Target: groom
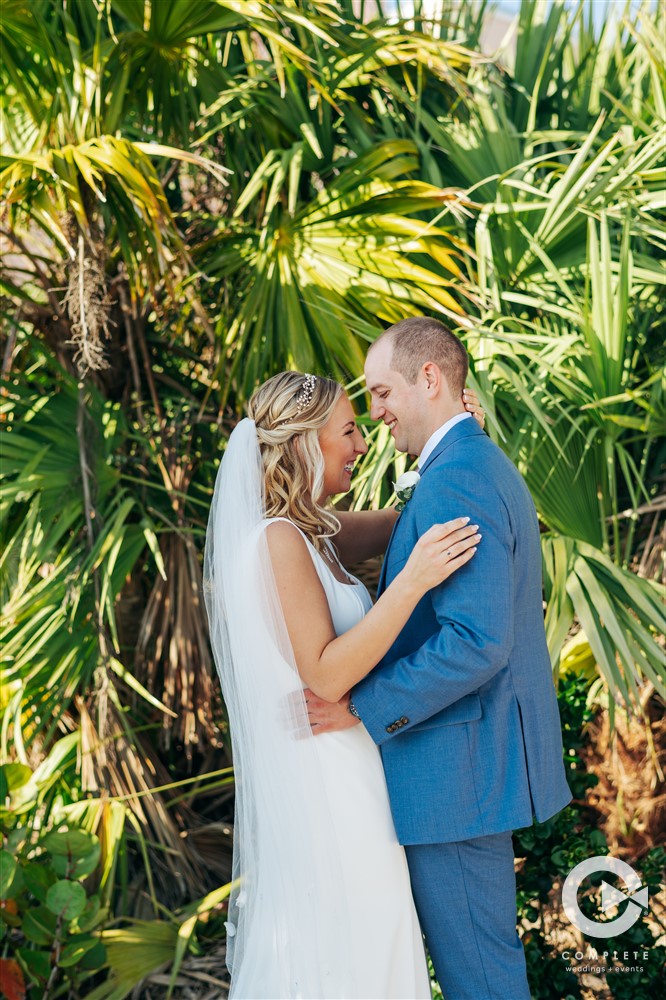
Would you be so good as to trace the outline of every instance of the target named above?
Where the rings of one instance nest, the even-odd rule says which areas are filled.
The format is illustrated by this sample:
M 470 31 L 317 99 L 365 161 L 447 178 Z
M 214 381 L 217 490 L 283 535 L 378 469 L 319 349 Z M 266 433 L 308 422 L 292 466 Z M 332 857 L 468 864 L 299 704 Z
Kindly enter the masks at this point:
M 405 564 L 417 539 L 434 524 L 467 514 L 478 526 L 483 538 L 473 560 L 424 597 L 384 660 L 335 707 L 311 699 L 310 714 L 321 732 L 347 728 L 355 715 L 380 747 L 397 834 L 406 851 L 417 910 L 436 973 L 447 1000 L 529 1000 L 523 951 L 516 929 L 516 895 L 511 831 L 551 817 L 570 801 L 563 763 L 560 723 L 544 629 L 539 529 L 533 501 L 517 469 L 463 408 L 461 397 L 468 370 L 467 352 L 461 342 L 439 321 L 413 317 L 388 328 L 370 348 L 365 367 L 372 417 L 388 425 L 398 450 L 419 456 L 420 481 L 395 526 L 384 561 L 379 592 L 387 587 Z

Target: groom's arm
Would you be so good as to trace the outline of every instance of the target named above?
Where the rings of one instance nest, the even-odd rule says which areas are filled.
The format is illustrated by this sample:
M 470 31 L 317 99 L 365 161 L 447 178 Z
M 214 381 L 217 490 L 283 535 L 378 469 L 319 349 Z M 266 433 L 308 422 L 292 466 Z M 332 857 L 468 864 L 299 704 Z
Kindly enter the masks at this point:
M 397 511 L 392 507 L 379 510 L 349 511 L 333 511 L 341 524 L 341 531 L 332 538 L 342 564 L 348 567 L 385 553 L 393 529 L 398 517 Z
M 397 732 L 404 733 L 480 687 L 506 665 L 513 645 L 514 582 L 513 577 L 513 537 L 507 510 L 494 485 L 472 470 L 448 466 L 423 477 L 418 488 L 418 506 L 415 511 L 419 537 L 434 523 L 465 514 L 478 524 L 482 539 L 473 559 L 423 599 L 432 602 L 439 628 L 413 653 L 389 662 L 385 661 L 353 688 L 352 699 L 359 716 L 375 742 L 380 745 Z M 392 724 L 404 718 L 410 720 L 397 728 Z

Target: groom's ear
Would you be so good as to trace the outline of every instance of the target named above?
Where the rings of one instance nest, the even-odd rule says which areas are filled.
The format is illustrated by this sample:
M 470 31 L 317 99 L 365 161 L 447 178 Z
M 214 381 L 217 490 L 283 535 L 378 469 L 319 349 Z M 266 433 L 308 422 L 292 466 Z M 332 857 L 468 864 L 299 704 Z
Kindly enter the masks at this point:
M 442 387 L 443 377 L 440 368 L 433 362 L 426 362 L 422 368 L 422 376 L 424 380 L 424 384 L 427 394 L 433 398 L 438 396 Z

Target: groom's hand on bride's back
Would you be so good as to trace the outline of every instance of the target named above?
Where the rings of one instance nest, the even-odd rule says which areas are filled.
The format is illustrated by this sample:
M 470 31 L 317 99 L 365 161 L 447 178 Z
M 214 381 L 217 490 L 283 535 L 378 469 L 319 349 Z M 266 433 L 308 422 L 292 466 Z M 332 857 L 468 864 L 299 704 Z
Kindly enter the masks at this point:
M 305 689 L 304 693 L 308 711 L 308 715 L 313 734 L 317 735 L 323 733 L 343 730 L 359 724 L 359 719 L 350 713 L 349 708 L 350 694 L 345 694 L 341 700 L 335 703 L 328 702 L 320 698 L 309 689 Z

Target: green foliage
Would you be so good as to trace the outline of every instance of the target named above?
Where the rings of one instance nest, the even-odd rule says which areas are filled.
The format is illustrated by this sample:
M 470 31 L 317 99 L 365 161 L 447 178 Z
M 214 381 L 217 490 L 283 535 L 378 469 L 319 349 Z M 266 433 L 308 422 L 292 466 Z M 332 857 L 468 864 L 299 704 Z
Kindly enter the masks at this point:
M 566 963 L 553 950 L 552 946 L 538 929 L 533 929 L 523 936 L 528 981 L 533 1000 L 551 1000 L 555 997 L 562 1000 L 579 1000 L 582 996 L 577 976 L 566 968 Z
M 307 204 L 297 195 L 302 181 L 303 143 L 278 156 L 271 151 L 249 182 L 233 214 L 207 246 L 203 264 L 208 275 L 232 280 L 243 302 L 229 326 L 226 339 L 234 358 L 226 373 L 227 385 L 234 384 L 244 399 L 268 373 L 277 351 L 297 370 L 326 370 L 343 379 L 363 367 L 363 351 L 358 339 L 347 327 L 346 316 L 350 309 L 358 319 L 391 321 L 408 311 L 461 312 L 452 291 L 453 278 L 463 278 L 457 259 L 461 254 L 450 234 L 440 227 L 408 217 L 418 210 L 439 209 L 442 201 L 439 189 L 408 178 L 419 165 L 414 144 L 405 140 L 388 142 L 358 156 L 344 169 L 318 168 L 327 178 L 326 186 Z M 437 263 L 436 269 L 415 262 L 420 256 Z M 254 202 L 259 200 L 261 216 L 255 217 Z
M 29 996 L 35 1000 L 54 996 L 64 985 L 77 992 L 82 983 L 106 962 L 106 952 L 99 933 L 109 915 L 99 890 L 101 848 L 99 840 L 94 834 L 63 822 L 65 816 L 52 801 L 48 804 L 48 780 L 43 765 L 36 773 L 25 765 L 9 764 L 0 766 L 0 782 L 4 804 L 0 812 L 0 835 L 8 847 L 0 852 L 0 924 L 4 949 L 16 957 L 29 985 Z
M 604 950 L 620 954 L 638 952 L 641 960 L 624 961 L 624 965 L 643 967 L 644 972 L 612 972 L 608 974 L 607 981 L 615 1000 L 663 1000 L 666 995 L 666 947 L 662 944 L 656 946 L 654 935 L 647 930 L 645 920 L 640 920 L 619 938 L 610 938 L 605 941 Z M 649 887 L 649 899 L 653 901 L 663 890 L 663 874 L 666 869 L 666 850 L 659 848 L 649 852 L 641 862 L 639 869 L 642 883 Z M 642 955 L 647 952 L 648 956 L 647 960 L 643 960 Z M 656 919 L 652 906 L 652 919 Z
M 174 252 L 180 239 L 173 224 L 191 225 L 195 250 L 218 297 L 232 303 L 215 318 L 221 396 L 238 407 L 256 379 L 285 363 L 357 372 L 363 340 L 374 335 L 377 316 L 386 322 L 407 310 L 454 308 L 462 293 L 473 326 L 464 326 L 477 363 L 478 377 L 498 418 L 497 437 L 526 470 L 543 519 L 554 530 L 600 547 L 624 568 L 632 556 L 633 523 L 621 533 L 622 504 L 648 502 L 658 455 L 653 442 L 663 411 L 654 346 L 660 317 L 654 303 L 663 277 L 654 260 L 662 178 L 659 25 L 647 6 L 627 13 L 616 45 L 606 27 L 597 37 L 582 5 L 570 15 L 562 6 L 522 5 L 516 52 L 505 75 L 447 40 L 460 31 L 475 44 L 485 5 L 446 9 L 447 21 L 428 27 L 417 17 L 416 30 L 353 22 L 350 10 L 312 3 L 275 12 L 264 3 L 245 11 L 203 1 L 187 11 L 122 3 L 40 6 L 41 20 L 17 0 L 3 24 L 8 92 L 22 111 L 23 128 L 11 119 L 11 143 L 30 154 L 29 169 L 7 162 L 7 197 L 44 224 L 49 217 L 39 182 L 59 184 L 84 238 L 85 264 L 94 238 L 131 249 L 143 242 L 127 220 L 138 216 L 147 230 L 146 257 L 159 258 L 167 230 Z M 121 122 L 134 135 L 182 138 L 193 126 L 203 149 L 218 136 L 234 169 L 217 224 L 196 201 L 178 220 L 169 201 L 182 204 L 182 185 L 171 198 L 147 162 L 143 188 L 131 163 L 117 160 L 128 139 L 109 136 Z M 247 45 L 251 30 L 263 36 L 273 59 L 260 59 Z M 608 678 L 615 641 L 596 642 L 596 652 Z M 137 265 L 124 256 L 132 298 L 142 294 Z M 85 168 L 73 144 L 105 160 Z M 91 231 L 91 214 L 107 213 L 109 227 Z M 182 150 L 159 148 L 178 165 L 189 162 Z M 458 208 L 443 230 L 440 208 L 451 202 Z M 158 147 L 132 138 L 136 152 L 158 152 Z M 50 262 L 47 255 L 35 258 L 35 279 Z M 157 349 L 165 329 L 149 318 Z M 131 212 L 112 199 L 136 196 Z M 467 237 L 476 249 L 478 267 L 472 266 Z M 470 196 L 442 187 L 457 182 Z M 214 386 L 202 377 L 204 401 Z M 102 187 L 95 170 L 110 172 Z
M 155 534 L 155 528 L 122 481 L 114 462 L 127 431 L 119 405 L 106 402 L 91 388 L 86 395 L 61 371 L 56 392 L 49 394 L 46 387 L 55 385 L 41 367 L 5 395 L 2 408 L 6 419 L 2 426 L 3 484 L 0 525 L 5 544 L 2 558 L 5 624 L 2 677 L 6 690 L 25 699 L 27 716 L 23 721 L 33 739 L 43 733 L 49 741 L 78 691 L 90 689 L 100 662 L 100 647 L 86 623 L 95 617 L 100 627 L 107 626 L 112 647 L 106 659 L 113 674 L 121 677 L 155 707 L 160 702 L 125 671 L 120 656 L 114 606 L 123 583 Z M 81 449 L 82 442 L 90 456 L 89 476 L 94 481 L 95 509 L 93 513 L 84 488 Z M 96 519 L 96 535 L 87 530 L 91 512 Z
M 205 819 L 230 819 L 228 799 L 197 814 L 199 793 L 228 785 L 227 726 L 215 695 L 201 596 L 200 552 L 212 484 L 227 435 L 257 381 L 286 367 L 325 372 L 348 382 L 371 448 L 357 469 L 351 501 L 357 507 L 392 503 L 391 484 L 406 467 L 383 426 L 371 426 L 360 373 L 365 347 L 386 324 L 416 313 L 443 316 L 465 340 L 472 358 L 471 380 L 488 412 L 488 432 L 523 471 L 541 517 L 547 636 L 554 670 L 577 663 L 587 678 L 596 670 L 610 700 L 638 711 L 648 686 L 664 697 L 662 589 L 657 582 L 664 410 L 664 10 L 651 2 L 615 4 L 617 16 L 598 26 L 589 3 L 521 2 L 515 48 L 488 59 L 479 42 L 491 3 L 444 0 L 435 19 L 418 1 L 397 14 L 393 2 L 225 0 L 5 0 L 0 26 L 0 103 L 5 131 L 0 170 L 3 238 L 12 242 L 0 265 L 0 312 L 6 322 L 0 406 L 0 592 L 3 602 L 0 801 L 10 847 L 0 858 L 0 880 L 16 893 L 37 941 L 21 945 L 38 981 L 58 922 L 63 983 L 92 959 L 79 943 L 81 890 L 120 917 L 167 901 L 176 918 L 106 929 L 108 996 L 123 996 L 162 961 L 197 945 L 187 898 L 207 898 L 214 881 L 189 837 Z M 577 804 L 550 823 L 516 837 L 529 862 L 520 875 L 520 911 L 528 920 L 544 908 L 549 887 L 582 857 L 605 850 L 591 817 Z M 560 696 L 568 771 L 577 803 L 591 780 L 579 766 L 586 685 L 566 675 Z M 526 953 L 537 996 L 577 994 L 538 926 L 531 926 Z M 61 854 L 41 839 L 64 830 L 98 838 L 101 854 L 91 873 L 92 850 Z M 612 989 L 626 996 L 630 980 L 621 976 Z
M 141 980 L 168 962 L 172 963 L 168 995 L 170 999 L 182 963 L 187 953 L 200 953 L 197 935 L 224 905 L 233 886 L 230 882 L 172 914 L 169 920 L 131 921 L 124 927 L 104 930 L 101 936 L 106 948 L 109 973 L 107 980 L 88 994 L 87 1000 L 121 1000 L 134 990 Z
M 596 825 L 595 818 L 585 803 L 585 790 L 597 783 L 596 777 L 585 770 L 580 753 L 587 740 L 584 730 L 595 714 L 588 706 L 589 681 L 573 674 L 561 679 L 558 701 L 563 728 L 564 760 L 574 802 L 552 819 L 514 833 L 515 855 L 523 860 L 517 874 L 517 902 L 531 990 L 534 1000 L 550 1000 L 553 996 L 579 998 L 581 994 L 577 977 L 565 967 L 576 963 L 563 961 L 561 946 L 558 951 L 544 932 L 544 912 L 552 903 L 553 885 L 560 885 L 571 870 L 583 860 L 609 853 L 605 837 Z M 615 998 L 649 996 L 640 991 L 647 988 L 656 996 L 662 982 L 666 949 L 655 944 L 658 937 L 643 918 L 620 938 L 599 940 L 586 936 L 586 945 L 599 951 L 616 952 L 648 951 L 650 960 L 625 962 L 627 966 L 643 966 L 644 972 L 609 973 L 608 982 Z M 659 892 L 665 857 L 664 849 L 659 848 L 652 851 L 634 867 L 653 897 Z M 581 903 L 581 909 L 590 908 L 590 915 L 599 920 L 599 876 Z

